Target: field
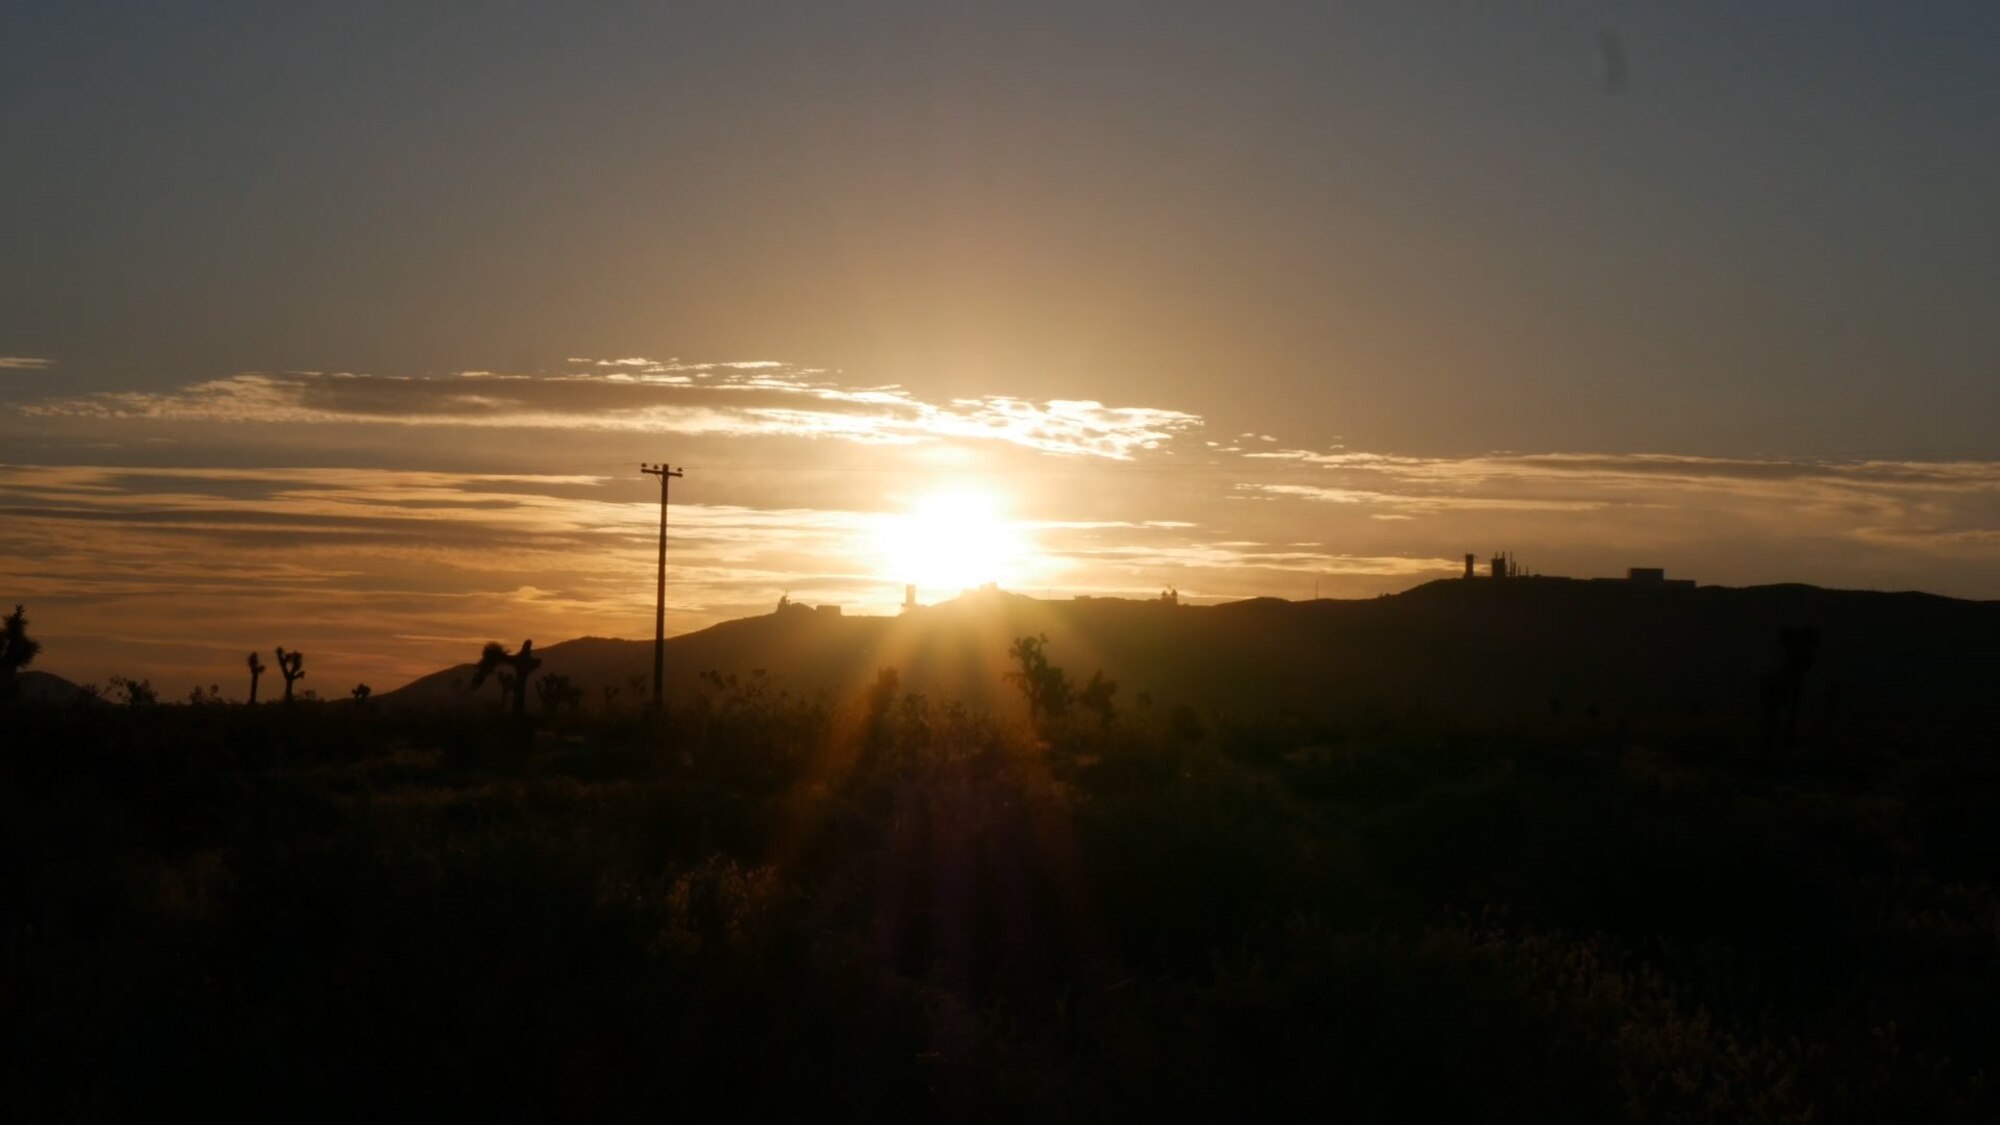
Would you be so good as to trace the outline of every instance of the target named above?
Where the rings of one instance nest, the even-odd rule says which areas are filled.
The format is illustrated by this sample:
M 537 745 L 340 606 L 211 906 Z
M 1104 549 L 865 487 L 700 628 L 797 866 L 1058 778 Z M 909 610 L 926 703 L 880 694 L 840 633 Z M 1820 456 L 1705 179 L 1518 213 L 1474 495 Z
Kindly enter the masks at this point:
M 1028 728 L 902 692 L 889 676 L 857 698 L 800 698 L 758 678 L 713 678 L 702 697 L 662 718 L 637 711 L 545 716 L 526 726 L 492 709 L 360 705 L 26 706 L 1 711 L 0 818 L 8 909 L 0 944 L 6 1031 L 4 1103 L 12 1120 L 114 1120 L 187 1110 L 222 1116 L 551 1118 L 1270 1118 L 1305 1110 L 1350 1120 L 1799 1121 L 1994 1120 L 2000 1001 L 2000 762 L 1991 733 L 1939 726 L 1860 742 L 1820 729 L 1788 755 L 1762 756 L 1742 729 L 1696 721 L 1635 731 L 1580 716 L 1485 726 L 1367 709 L 1313 723 L 1134 704 Z

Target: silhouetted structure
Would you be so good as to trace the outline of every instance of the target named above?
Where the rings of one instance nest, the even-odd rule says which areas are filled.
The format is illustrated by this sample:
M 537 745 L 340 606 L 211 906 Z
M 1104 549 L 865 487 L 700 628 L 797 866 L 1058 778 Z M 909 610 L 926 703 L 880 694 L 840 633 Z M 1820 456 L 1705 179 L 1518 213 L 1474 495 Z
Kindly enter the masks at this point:
M 294 700 L 294 685 L 296 680 L 303 677 L 303 653 L 298 651 L 287 653 L 280 645 L 275 651 L 278 659 L 279 669 L 285 681 L 285 689 L 283 701 L 288 704 Z
M 1632 584 L 1664 588 L 1691 589 L 1697 584 L 1691 579 L 1668 579 L 1665 568 L 1653 567 L 1632 567 L 1628 569 L 1625 581 Z
M 26 631 L 27 623 L 23 606 L 17 604 L 13 612 L 4 619 L 4 627 L 0 627 L 0 699 L 11 699 L 17 690 L 19 672 L 32 662 L 40 650 L 39 642 L 29 638 Z
M 915 584 L 907 584 L 905 590 L 905 597 L 901 608 L 902 612 L 907 613 L 919 608 L 917 601 L 917 588 Z
M 528 680 L 543 661 L 532 653 L 533 640 L 524 640 L 519 652 L 509 654 L 499 642 L 489 642 L 485 645 L 470 685 L 475 691 L 495 670 L 504 665 L 511 669 L 512 675 L 501 675 L 502 704 L 512 695 L 516 715 L 524 717 Z
M 251 681 L 248 701 L 252 706 L 257 702 L 259 680 L 263 672 L 267 670 L 257 653 L 253 650 L 246 657 L 246 666 L 250 674 Z
M 1476 557 L 1472 552 L 1467 552 L 1464 556 L 1464 578 L 1471 579 L 1476 576 Z
M 1811 626 L 1782 628 L 1778 636 L 1781 654 L 1779 665 L 1764 676 L 1760 686 L 1760 701 L 1764 716 L 1764 745 L 1766 750 L 1788 750 L 1794 745 L 1805 676 L 1815 662 L 1821 639 L 1818 629 Z
M 656 597 L 656 624 L 652 692 L 652 705 L 657 710 L 663 706 L 664 629 L 664 590 L 665 562 L 668 522 L 669 486 L 671 479 L 682 477 L 685 473 L 666 464 L 648 465 L 641 463 L 641 473 L 658 476 L 661 486 Z M 524 684 L 521 691 L 524 698 L 525 688 Z

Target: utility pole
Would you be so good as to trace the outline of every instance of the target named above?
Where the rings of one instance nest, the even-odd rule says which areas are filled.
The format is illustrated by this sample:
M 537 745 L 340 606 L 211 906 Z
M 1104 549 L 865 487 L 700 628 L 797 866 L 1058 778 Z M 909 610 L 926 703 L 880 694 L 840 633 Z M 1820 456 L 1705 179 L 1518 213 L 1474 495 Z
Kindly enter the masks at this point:
M 653 706 L 656 711 L 663 709 L 664 621 L 665 562 L 668 520 L 669 481 L 684 476 L 683 470 L 670 468 L 667 464 L 649 465 L 642 462 L 641 473 L 660 477 L 660 522 L 656 595 L 656 625 L 652 685 Z

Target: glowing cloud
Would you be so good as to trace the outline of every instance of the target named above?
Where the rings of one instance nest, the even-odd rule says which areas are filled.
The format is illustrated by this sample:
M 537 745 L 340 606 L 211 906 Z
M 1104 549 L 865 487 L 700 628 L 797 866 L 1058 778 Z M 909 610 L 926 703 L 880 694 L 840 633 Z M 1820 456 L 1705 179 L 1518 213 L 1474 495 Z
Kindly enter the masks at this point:
M 927 402 L 899 387 L 849 387 L 768 361 L 697 365 L 661 364 L 633 359 L 593 362 L 590 372 L 534 377 L 475 371 L 434 378 L 405 378 L 335 373 L 248 373 L 198 383 L 167 393 L 107 392 L 22 406 L 27 415 L 255 424 L 352 423 L 830 438 L 860 443 L 912 444 L 952 439 L 998 442 L 1047 453 L 1123 460 L 1163 446 L 1202 423 L 1197 415 L 1159 408 L 1109 406 L 1094 400 L 1054 400 L 1038 403 L 1002 395 Z

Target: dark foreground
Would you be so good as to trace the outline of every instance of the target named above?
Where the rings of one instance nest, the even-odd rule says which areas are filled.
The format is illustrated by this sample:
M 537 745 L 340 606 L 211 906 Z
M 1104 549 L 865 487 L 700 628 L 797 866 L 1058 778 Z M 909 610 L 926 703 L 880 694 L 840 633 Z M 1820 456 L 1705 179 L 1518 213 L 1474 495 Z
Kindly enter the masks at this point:
M 1761 766 L 1732 729 L 1623 731 L 1581 720 L 1539 728 L 1468 729 L 1371 714 L 1312 728 L 1137 709 L 1052 730 L 1048 742 L 886 690 L 842 706 L 788 700 L 753 681 L 655 726 L 637 716 L 547 721 L 532 735 L 489 713 L 405 713 L 343 705 L 9 709 L 0 759 L 4 1112 L 12 1121 L 162 1118 L 179 1109 L 232 1117 L 741 1118 L 1274 1118 L 1303 1110 L 1342 1120 L 1992 1121 L 2000 1046 L 2000 759 L 1990 732 L 1912 731 L 1895 744 L 1814 733 L 1812 754 Z

